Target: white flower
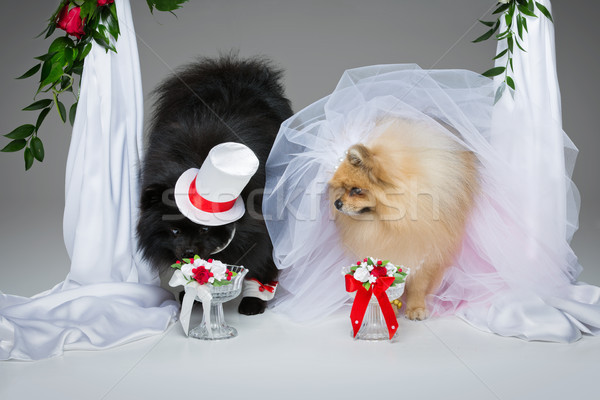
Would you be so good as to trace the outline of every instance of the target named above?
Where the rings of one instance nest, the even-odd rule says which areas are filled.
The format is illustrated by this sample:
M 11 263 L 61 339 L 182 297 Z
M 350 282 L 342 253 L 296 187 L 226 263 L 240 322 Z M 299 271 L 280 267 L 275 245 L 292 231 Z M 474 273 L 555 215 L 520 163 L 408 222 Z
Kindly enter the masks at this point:
M 393 276 L 398 270 L 398 269 L 394 264 L 390 263 L 389 263 L 385 266 L 387 270 L 387 276 Z
M 193 265 L 195 264 L 183 264 L 181 267 L 181 271 L 187 278 L 191 278 L 191 277 L 193 274 L 192 270 L 197 267 Z
M 371 275 L 368 280 L 371 283 L 373 283 L 377 281 L 377 277 L 372 275 Z
M 195 259 L 193 259 L 191 265 L 195 266 L 193 267 L 198 267 L 202 265 L 204 265 L 205 261 L 203 259 L 199 258 Z
M 361 267 L 357 268 L 354 274 L 354 278 L 361 282 L 367 282 L 371 276 L 371 275 L 368 269 L 362 266 L 359 266 Z
M 351 270 L 351 266 L 347 266 L 342 268 L 342 275 L 344 275 L 348 274 L 352 272 Z
M 512 0 L 498 0 L 498 3 L 507 4 Z
M 227 273 L 227 268 L 226 264 L 222 263 L 223 262 L 213 260 L 213 262 L 211 263 L 206 263 L 210 266 L 209 268 L 210 270 L 213 274 L 215 279 L 220 281 L 226 279 Z M 209 278 L 209 282 L 211 283 L 215 280 L 212 281 L 211 282 Z
M 215 280 L 215 277 L 211 277 L 208 279 L 208 283 L 213 284 Z

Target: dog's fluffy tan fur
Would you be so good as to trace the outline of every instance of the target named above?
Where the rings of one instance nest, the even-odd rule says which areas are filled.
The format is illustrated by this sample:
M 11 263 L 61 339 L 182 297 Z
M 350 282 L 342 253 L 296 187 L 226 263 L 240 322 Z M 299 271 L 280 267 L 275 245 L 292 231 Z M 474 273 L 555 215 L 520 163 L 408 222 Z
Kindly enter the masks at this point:
M 406 316 L 411 319 L 423 319 L 427 317 L 426 296 L 436 290 L 440 283 L 445 270 L 452 262 L 461 243 L 466 221 L 472 207 L 474 196 L 478 189 L 477 164 L 476 157 L 440 128 L 424 122 L 401 120 L 393 120 L 377 125 L 381 133 L 368 143 L 354 145 L 348 149 L 347 156 L 337 169 L 329 184 L 329 195 L 344 246 L 358 257 L 373 256 L 412 268 L 406 286 Z

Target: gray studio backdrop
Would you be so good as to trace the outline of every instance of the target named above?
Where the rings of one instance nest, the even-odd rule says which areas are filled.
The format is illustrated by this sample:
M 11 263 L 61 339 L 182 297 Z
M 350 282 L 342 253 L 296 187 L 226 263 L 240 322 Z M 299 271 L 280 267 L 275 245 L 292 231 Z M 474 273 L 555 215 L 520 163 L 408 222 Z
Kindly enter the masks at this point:
M 151 110 L 150 91 L 177 66 L 192 60 L 198 55 L 213 56 L 236 48 L 243 57 L 259 54 L 270 57 L 284 70 L 287 93 L 297 111 L 331 92 L 345 69 L 372 64 L 391 63 L 416 63 L 425 68 L 461 68 L 482 72 L 491 66 L 495 48 L 494 43 L 472 44 L 472 40 L 484 32 L 483 25 L 476 23 L 493 5 L 494 1 L 480 0 L 386 0 L 212 0 L 190 0 L 175 16 L 159 12 L 151 16 L 144 0 L 132 0 L 146 100 L 146 120 Z M 62 237 L 62 214 L 64 198 L 64 176 L 71 126 L 62 124 L 54 113 L 47 118 L 40 135 L 46 146 L 46 160 L 28 172 L 24 171 L 22 154 L 0 154 L 0 291 L 28 296 L 49 288 L 63 279 L 70 268 Z M 600 140 L 598 125 L 600 84 L 597 75 L 600 65 L 598 50 L 599 33 L 596 28 L 599 3 L 580 0 L 556 1 L 554 7 L 558 71 L 562 95 L 564 128 L 581 151 L 574 176 L 582 197 L 580 229 L 572 243 L 585 269 L 580 279 L 600 285 L 600 187 L 598 183 Z M 14 79 L 35 64 L 32 58 L 45 53 L 50 42 L 34 38 L 45 26 L 58 1 L 42 0 L 13 1 L 0 14 L 0 48 L 1 60 L 0 133 L 7 133 L 19 125 L 34 122 L 37 114 L 18 110 L 31 103 L 36 87 L 34 80 L 18 81 Z M 0 148 L 8 141 L 0 137 Z

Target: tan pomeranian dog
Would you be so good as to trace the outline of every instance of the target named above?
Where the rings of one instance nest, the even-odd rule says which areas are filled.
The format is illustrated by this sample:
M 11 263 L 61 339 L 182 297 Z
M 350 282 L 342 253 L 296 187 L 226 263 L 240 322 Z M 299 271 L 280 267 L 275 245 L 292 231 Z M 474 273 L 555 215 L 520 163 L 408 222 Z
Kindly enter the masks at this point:
M 424 121 L 389 120 L 378 125 L 371 141 L 364 144 L 356 144 L 348 149 L 346 158 L 341 162 L 329 183 L 329 196 L 334 210 L 335 220 L 346 248 L 358 258 L 370 256 L 389 260 L 397 265 L 403 265 L 411 269 L 406 285 L 405 314 L 409 319 L 420 320 L 427 318 L 426 296 L 436 290 L 441 282 L 445 269 L 452 263 L 461 243 L 466 222 L 478 188 L 477 160 L 473 153 L 468 151 L 452 138 L 450 133 Z

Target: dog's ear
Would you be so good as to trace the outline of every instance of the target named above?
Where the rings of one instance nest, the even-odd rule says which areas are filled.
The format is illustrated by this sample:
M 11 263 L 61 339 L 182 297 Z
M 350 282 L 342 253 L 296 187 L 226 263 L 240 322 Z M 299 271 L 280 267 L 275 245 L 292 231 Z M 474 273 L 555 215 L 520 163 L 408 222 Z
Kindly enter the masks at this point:
M 146 210 L 152 207 L 156 204 L 164 201 L 163 197 L 169 188 L 165 185 L 159 184 L 153 184 L 144 188 L 141 195 L 140 206 L 142 210 Z
M 348 149 L 347 154 L 347 159 L 350 164 L 355 166 L 364 168 L 369 169 L 372 167 L 372 156 L 370 151 L 367 147 L 362 144 L 355 144 Z
M 386 182 L 387 173 L 378 160 L 378 158 L 374 152 L 362 144 L 355 144 L 348 149 L 347 154 L 347 160 L 352 165 L 363 170 L 371 182 L 379 184 L 385 184 Z

